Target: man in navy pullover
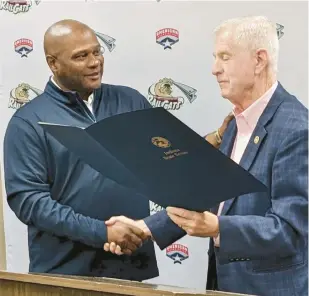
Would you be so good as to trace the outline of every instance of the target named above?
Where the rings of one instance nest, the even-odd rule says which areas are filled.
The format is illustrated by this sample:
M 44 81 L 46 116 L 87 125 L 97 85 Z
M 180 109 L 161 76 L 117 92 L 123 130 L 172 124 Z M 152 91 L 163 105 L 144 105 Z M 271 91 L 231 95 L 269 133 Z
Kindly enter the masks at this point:
M 95 122 L 120 113 L 151 107 L 145 98 L 137 91 L 129 87 L 101 84 L 104 60 L 100 45 L 93 30 L 84 24 L 71 20 L 63 20 L 51 26 L 44 35 L 44 48 L 47 62 L 53 74 L 47 84 L 43 93 L 16 111 L 8 125 L 4 142 L 4 155 L 5 181 L 8 204 L 20 220 L 28 226 L 28 234 L 30 265 L 29 272 L 111 277 L 141 281 L 158 276 L 158 272 L 153 243 L 145 237 L 155 233 L 156 242 L 162 249 L 186 234 L 186 233 L 170 220 L 165 210 L 149 217 L 149 202 L 131 190 L 120 185 L 100 174 L 67 150 L 39 126 L 38 122 L 45 122 L 83 127 L 87 127 Z M 103 250 L 104 243 L 116 242 L 124 251 L 124 255 L 119 256 Z M 107 226 L 105 221 L 114 216 L 123 215 L 139 222 L 135 225 L 119 221 Z

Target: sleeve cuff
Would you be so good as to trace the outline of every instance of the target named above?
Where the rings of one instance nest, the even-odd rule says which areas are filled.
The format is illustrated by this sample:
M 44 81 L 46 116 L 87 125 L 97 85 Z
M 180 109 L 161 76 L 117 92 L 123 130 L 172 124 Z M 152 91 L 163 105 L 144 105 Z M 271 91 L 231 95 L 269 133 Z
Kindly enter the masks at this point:
M 173 222 L 167 215 L 166 210 L 163 210 L 155 214 L 147 217 L 144 220 L 152 235 L 153 239 L 159 247 L 162 250 L 181 238 L 186 235 L 186 232 Z
M 99 248 L 103 248 L 105 242 L 106 244 L 107 240 L 107 228 L 104 221 L 97 220 L 93 226 L 94 228 L 93 234 L 92 239 L 91 237 L 93 247 Z

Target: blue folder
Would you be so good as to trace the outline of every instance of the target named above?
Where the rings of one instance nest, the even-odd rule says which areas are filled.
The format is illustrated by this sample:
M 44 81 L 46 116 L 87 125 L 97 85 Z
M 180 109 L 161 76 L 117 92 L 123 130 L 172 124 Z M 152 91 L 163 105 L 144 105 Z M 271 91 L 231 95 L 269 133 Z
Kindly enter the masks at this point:
M 175 206 L 197 211 L 205 211 L 225 200 L 248 193 L 267 191 L 267 187 L 236 163 L 210 144 L 202 137 L 165 109 L 160 107 L 124 113 L 104 119 L 86 128 L 82 128 L 48 123 L 39 123 L 45 130 L 69 150 L 100 173 L 122 185 L 132 189 L 146 198 L 164 207 Z

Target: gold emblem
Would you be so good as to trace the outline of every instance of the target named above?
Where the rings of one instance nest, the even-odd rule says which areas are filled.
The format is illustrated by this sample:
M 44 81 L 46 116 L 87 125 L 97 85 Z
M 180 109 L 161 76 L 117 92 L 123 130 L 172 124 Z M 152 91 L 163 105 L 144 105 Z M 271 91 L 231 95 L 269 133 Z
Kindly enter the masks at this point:
M 257 144 L 258 144 L 260 138 L 258 137 L 260 136 L 256 136 L 254 139 L 254 143 Z
M 165 160 L 169 160 L 174 159 L 177 157 L 182 156 L 188 154 L 188 152 L 186 151 L 180 151 L 180 149 L 167 149 L 169 150 L 162 152 L 165 154 L 161 157 Z M 167 148 L 171 147 L 171 143 L 166 138 L 160 137 L 153 137 L 151 140 L 152 144 L 160 148 Z
M 154 145 L 160 148 L 167 148 L 171 146 L 170 142 L 166 139 L 162 137 L 153 137 L 151 140 Z

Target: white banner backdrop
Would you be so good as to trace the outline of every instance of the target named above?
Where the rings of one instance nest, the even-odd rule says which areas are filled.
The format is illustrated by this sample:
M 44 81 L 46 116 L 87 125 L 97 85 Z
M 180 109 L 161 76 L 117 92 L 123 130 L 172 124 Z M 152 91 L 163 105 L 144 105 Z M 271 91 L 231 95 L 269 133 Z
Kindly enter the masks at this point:
M 98 39 L 105 48 L 105 70 L 103 81 L 108 83 L 128 85 L 137 89 L 155 106 L 162 105 L 199 134 L 204 135 L 218 127 L 231 109 L 231 105 L 221 97 L 215 78 L 211 75 L 213 43 L 212 31 L 219 22 L 230 17 L 257 14 L 266 15 L 278 24 L 280 41 L 279 80 L 290 92 L 294 94 L 307 106 L 307 38 L 308 34 L 307 19 L 307 2 L 248 2 L 172 1 L 127 1 L 123 2 L 88 1 L 46 2 L 28 1 L 0 1 L 0 32 L 1 40 L 0 64 L 3 75 L 0 74 L 0 143 L 2 147 L 6 126 L 14 111 L 43 90 L 50 74 L 44 58 L 43 45 L 43 37 L 45 30 L 53 23 L 64 18 L 72 18 L 87 24 L 97 32 Z M 165 250 L 156 249 L 160 272 L 160 276 L 148 282 L 204 289 L 206 284 L 208 239 L 190 237 L 186 236 Z M 4 202 L 7 255 L 7 267 L 9 271 L 28 272 L 28 254 L 27 231 Z M 1 160 L 3 155 L 1 147 Z M 152 207 L 153 212 L 157 209 Z

